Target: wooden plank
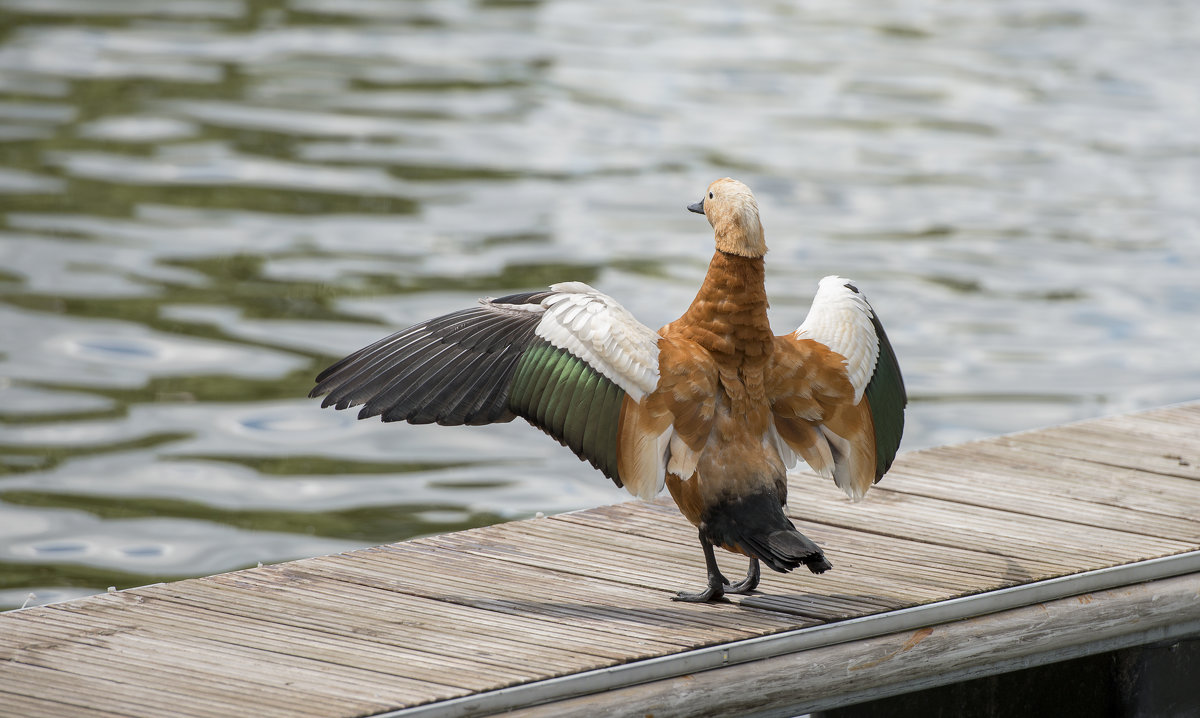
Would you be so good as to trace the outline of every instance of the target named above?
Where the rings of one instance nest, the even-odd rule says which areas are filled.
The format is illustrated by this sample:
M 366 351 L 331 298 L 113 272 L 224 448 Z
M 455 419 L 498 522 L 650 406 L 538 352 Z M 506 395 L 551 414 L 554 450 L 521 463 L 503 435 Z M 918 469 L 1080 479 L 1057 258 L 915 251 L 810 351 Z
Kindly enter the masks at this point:
M 498 580 L 494 582 L 479 581 L 478 576 L 446 574 L 438 585 L 431 587 L 401 579 L 373 585 L 396 585 L 397 581 L 404 583 L 403 590 L 423 592 L 428 596 L 466 605 L 587 625 L 630 638 L 660 639 L 665 633 L 679 647 L 695 645 L 694 641 L 707 635 L 704 625 L 737 608 L 730 606 L 712 606 L 708 612 L 699 606 L 675 603 L 665 600 L 659 593 L 595 580 L 583 575 L 564 578 L 556 584 L 511 584 L 506 567 L 489 569 L 488 576 Z M 339 570 L 351 572 L 360 580 L 378 582 L 387 562 L 365 555 L 355 555 L 352 561 L 339 562 Z M 480 564 L 469 549 L 444 558 L 450 565 L 460 561 L 464 567 Z M 762 619 L 753 615 L 739 613 L 739 627 Z M 785 621 L 772 616 L 773 626 L 787 625 Z M 750 634 L 751 630 L 739 629 L 737 633 Z M 514 591 L 512 585 L 520 586 L 520 590 Z
M 237 715 L 237 707 L 224 704 L 219 697 L 211 703 L 199 702 L 191 696 L 160 689 L 137 674 L 118 680 L 111 677 L 98 678 L 84 673 L 69 673 L 51 668 L 17 662 L 4 665 L 4 682 L 10 689 L 24 686 L 30 695 L 47 695 L 58 696 L 60 701 L 71 703 L 85 701 L 88 709 L 94 708 L 110 712 L 131 712 L 139 716 L 180 716 L 186 718 L 216 718 L 223 715 Z M 284 718 L 286 713 L 268 705 L 258 714 L 266 716 Z M 64 696 L 71 696 L 70 700 L 64 700 Z
M 276 615 L 240 606 L 234 620 L 246 619 L 256 624 L 268 624 L 261 632 L 267 635 L 295 636 L 324 647 L 331 643 L 355 651 L 357 661 L 349 662 L 338 658 L 338 654 L 325 653 L 325 660 L 347 666 L 372 670 L 381 670 L 370 659 L 377 658 L 386 663 L 394 661 L 405 666 L 405 676 L 428 682 L 468 689 L 502 680 L 516 680 L 528 676 L 530 663 L 526 663 L 519 669 L 513 669 L 511 658 L 504 662 L 490 660 L 486 645 L 476 644 L 476 649 L 468 653 L 429 633 L 403 632 L 385 632 L 379 619 L 374 623 L 366 616 L 350 622 L 346 611 L 315 608 L 299 599 L 293 591 L 287 600 L 275 599 Z M 322 627 L 316 623 L 322 609 L 333 620 Z M 363 628 L 370 629 L 370 635 L 364 635 Z M 308 613 L 307 620 L 301 615 L 302 611 Z M 177 606 L 182 607 L 188 605 L 181 601 Z
M 648 588 L 661 592 L 653 601 L 670 596 L 679 582 L 695 582 L 703 580 L 703 560 L 697 543 L 689 552 L 670 547 L 661 547 L 651 541 L 612 544 L 610 540 L 612 535 L 586 526 L 557 524 L 552 518 L 526 522 L 494 537 L 494 541 L 477 541 L 475 537 L 451 536 L 438 537 L 430 541 L 457 551 L 467 550 L 502 561 L 532 566 L 538 561 L 573 575 L 587 576 L 639 588 Z M 664 550 L 673 551 L 672 561 L 654 560 Z
M 938 570 L 944 579 L 956 583 L 965 576 L 973 576 L 986 583 L 1028 580 L 1035 576 L 1059 575 L 1060 564 L 1047 562 L 1037 563 L 1023 557 L 1018 559 L 962 548 L 930 544 L 907 538 L 870 533 L 806 520 L 802 526 L 805 533 L 824 549 L 833 561 L 839 561 L 842 553 L 861 553 L 867 557 L 880 560 L 891 567 L 877 575 L 888 577 L 897 572 L 896 565 L 904 566 L 898 570 L 919 573 L 926 570 Z M 661 533 L 657 521 L 640 519 L 637 515 L 610 516 L 597 510 L 564 515 L 556 519 L 594 523 L 624 532 L 637 533 L 666 540 L 672 538 Z M 649 510 L 679 513 L 672 504 L 642 504 Z
M 236 673 L 210 671 L 185 653 L 172 662 L 170 654 L 159 653 L 153 667 L 153 677 L 118 681 L 113 679 L 123 673 L 130 673 L 134 676 L 148 668 L 147 656 L 132 654 L 126 646 L 101 654 L 76 646 L 28 656 L 20 662 L 24 665 L 52 668 L 72 677 L 87 677 L 110 682 L 109 692 L 122 693 L 127 685 L 147 682 L 153 690 L 171 699 L 170 714 L 185 712 L 177 706 L 188 704 L 188 712 L 202 715 L 214 710 L 235 714 L 241 706 L 271 701 L 271 711 L 278 715 L 307 715 L 318 716 L 347 705 L 366 705 L 371 712 L 376 712 L 381 706 L 352 699 L 347 697 L 339 701 L 321 700 L 314 694 L 308 696 L 283 690 L 269 679 L 271 675 L 258 667 L 254 672 L 263 677 L 253 685 L 238 679 Z M 191 650 L 205 648 L 201 644 Z M 250 670 L 252 666 L 248 663 L 244 668 Z
M 467 655 L 482 664 L 502 668 L 516 661 L 527 667 L 545 665 L 547 669 L 578 663 L 590 665 L 597 658 L 618 658 L 628 654 L 628 644 L 618 651 L 615 643 L 596 649 L 596 632 L 554 632 L 546 623 L 509 618 L 504 627 L 498 627 L 494 614 L 351 584 L 331 582 L 327 588 L 306 587 L 306 591 L 291 591 L 283 605 L 288 615 L 282 619 L 275 617 L 281 624 L 322 630 L 337 635 L 350 631 L 387 646 L 407 642 L 417 635 L 428 650 L 447 656 Z M 275 596 L 234 587 L 222 587 L 214 593 L 236 600 L 236 613 L 272 618 L 272 610 L 282 606 Z M 203 605 L 211 610 L 222 610 L 223 606 L 192 591 L 175 598 L 182 604 Z M 504 659 L 499 662 L 492 660 L 488 650 L 497 651 Z M 348 605 L 335 602 L 337 598 L 351 599 L 356 603 Z M 649 647 L 654 650 L 667 650 L 670 645 L 660 644 Z
M 140 683 L 147 683 L 157 692 L 171 694 L 178 703 L 195 702 L 200 713 L 206 713 L 214 704 L 207 692 L 218 691 L 220 700 L 215 705 L 232 697 L 248 705 L 270 698 L 273 706 L 299 714 L 320 714 L 348 705 L 362 704 L 377 711 L 394 703 L 362 699 L 378 691 L 379 682 L 346 681 L 344 676 L 315 668 L 305 671 L 270 660 L 257 661 L 256 656 L 245 651 L 230 650 L 228 645 L 193 638 L 185 639 L 173 636 L 129 636 L 102 651 L 88 650 L 83 644 L 59 646 L 43 655 L 26 651 L 19 662 L 50 667 L 42 658 L 65 662 L 62 672 L 113 681 L 115 688 L 123 683 L 126 675 L 144 675 Z M 42 626 L 44 634 L 53 631 L 56 626 Z M 147 666 L 153 666 L 153 676 L 145 676 Z M 186 687 L 177 679 L 181 675 L 185 684 L 198 681 Z
M 1084 424 L 1061 427 L 1043 432 L 1021 434 L 999 439 L 1002 444 L 1010 443 L 1035 451 L 1161 475 L 1200 480 L 1200 450 L 1194 437 L 1189 440 L 1169 439 L 1154 436 L 1126 434 L 1115 427 L 1111 431 Z
M 221 704 L 233 697 L 235 703 L 268 699 L 275 705 L 294 711 L 327 711 L 334 706 L 361 703 L 363 708 L 380 706 L 373 701 L 363 701 L 360 696 L 369 695 L 382 684 L 377 675 L 370 680 L 365 672 L 348 670 L 317 658 L 299 660 L 277 649 L 267 650 L 240 645 L 234 636 L 207 631 L 198 634 L 189 630 L 186 622 L 173 632 L 174 623 L 159 616 L 138 616 L 141 635 L 119 634 L 121 640 L 106 645 L 104 651 L 89 650 L 88 646 L 66 643 L 51 652 L 23 651 L 20 661 L 40 660 L 39 665 L 121 683 L 152 665 L 155 690 L 170 691 L 181 684 L 188 687 L 181 695 L 193 697 L 202 704 Z M 44 635 L 58 630 L 105 625 L 94 616 L 81 616 L 69 613 L 52 616 L 40 615 L 33 618 Z M 407 689 L 420 700 L 450 697 L 466 691 L 444 689 L 435 692 L 430 685 L 403 678 L 387 682 L 390 688 Z M 92 665 L 80 657 L 91 654 L 95 659 Z M 63 663 L 45 664 L 48 655 Z M 300 688 L 281 688 L 289 684 Z
M 1122 519 L 1154 520 L 1158 517 L 1188 519 L 1187 510 L 1200 496 L 1200 482 L 1157 474 L 1152 474 L 1032 451 L 1020 444 L 1006 446 L 990 442 L 961 447 L 953 447 L 921 457 L 920 461 L 903 462 L 883 487 L 903 491 L 909 476 L 923 477 L 955 491 L 960 501 L 970 500 L 980 490 L 1038 497 L 1038 504 L 1050 498 L 1099 504 L 1102 509 L 1121 509 L 1151 516 L 1140 516 L 1119 511 L 1100 514 L 1128 526 Z M 1167 521 L 1164 526 L 1175 525 Z
M 62 718 L 69 715 L 93 718 L 137 718 L 138 713 L 126 712 L 119 713 L 100 709 L 90 705 L 87 698 L 67 695 L 61 701 L 54 697 L 39 696 L 35 697 L 19 692 L 20 689 L 9 685 L 0 685 L 0 716 L 21 716 L 21 718 Z
M 376 673 L 386 677 L 387 683 L 403 684 L 434 695 L 454 694 L 491 683 L 491 679 L 482 671 L 455 670 L 451 661 L 440 671 L 438 664 L 415 651 L 387 650 L 352 636 L 335 637 L 313 631 L 280 631 L 272 624 L 233 614 L 215 615 L 208 611 L 159 602 L 152 611 L 140 612 L 137 619 L 140 624 L 158 628 L 164 634 L 168 633 L 192 640 L 205 640 L 319 663 L 326 672 L 338 666 L 356 671 Z M 93 610 L 79 615 L 80 620 L 96 621 L 100 616 Z M 452 690 L 434 690 L 439 686 Z M 60 615 L 57 620 L 68 620 Z
M 275 646 L 269 643 L 270 634 L 257 636 L 258 643 L 268 642 L 266 648 L 242 644 L 245 634 L 227 631 L 220 621 L 196 629 L 195 622 L 182 621 L 172 616 L 164 616 L 157 613 L 137 615 L 139 625 L 144 626 L 153 640 L 165 644 L 164 654 L 186 656 L 194 650 L 222 654 L 222 665 L 242 667 L 231 680 L 248 680 L 252 676 L 266 674 L 270 676 L 279 674 L 280 667 L 303 671 L 300 677 L 309 688 L 324 687 L 338 695 L 352 687 L 348 695 L 353 697 L 383 682 L 377 673 L 364 670 L 355 670 L 324 659 L 320 652 L 307 651 L 308 655 L 290 653 L 285 642 Z M 65 612 L 54 616 L 38 615 L 32 619 L 44 623 L 44 630 L 50 631 L 56 624 L 80 628 L 114 626 L 113 613 L 78 615 Z M 389 687 L 408 690 L 416 698 L 429 700 L 459 695 L 463 690 L 398 676 L 387 679 Z M 135 659 L 140 656 L 144 665 L 148 663 L 148 657 L 138 641 L 126 635 L 118 634 L 119 638 L 106 646 L 102 653 L 107 657 L 113 657 L 118 649 L 126 648 Z M 295 692 L 286 690 L 273 699 L 276 703 L 286 703 Z M 114 680 L 121 680 L 137 671 L 117 671 Z M 74 670 L 69 663 L 60 670 Z M 161 658 L 147 664 L 157 666 Z M 219 686 L 221 681 L 213 681 L 212 685 Z
M 622 561 L 643 563 L 652 567 L 644 581 L 658 580 L 658 574 L 662 573 L 660 566 L 676 566 L 688 560 L 697 562 L 700 552 L 690 527 L 683 533 L 673 531 L 672 541 L 648 540 L 636 534 L 625 534 L 624 547 L 613 542 L 614 532 L 610 528 L 601 526 L 587 526 L 589 532 L 578 550 L 579 559 L 586 566 L 587 555 L 596 555 L 596 546 L 604 546 L 605 556 L 625 554 L 628 558 Z M 908 597 L 898 597 L 895 582 L 877 581 L 860 575 L 854 578 L 837 574 L 828 574 L 817 579 L 802 573 L 778 578 L 791 584 L 816 581 L 828 586 L 830 593 L 853 588 L 871 587 L 876 594 L 864 598 L 863 605 L 869 608 L 898 605 L 897 599 L 904 603 Z M 565 533 L 555 521 L 544 521 L 522 527 L 522 543 L 541 547 L 541 553 L 560 545 L 555 538 Z M 831 599 L 827 618 L 845 616 L 845 600 Z M 724 558 L 732 558 L 736 565 L 727 574 L 737 578 L 745 571 L 746 559 L 722 553 Z M 812 594 L 810 598 L 814 615 L 820 615 L 822 598 Z M 678 584 L 686 587 L 696 585 L 698 576 L 691 574 L 691 578 L 680 577 L 689 582 Z M 630 517 L 626 514 L 614 518 L 614 523 L 624 523 Z M 648 558 L 652 552 L 659 554 L 652 559 Z M 912 587 L 919 593 L 927 589 Z
M 565 593 L 557 600 L 547 600 L 536 597 L 513 597 L 512 593 L 486 586 L 478 587 L 471 585 L 471 580 L 456 576 L 446 576 L 435 586 L 405 586 L 397 588 L 388 580 L 379 578 L 381 572 L 368 564 L 353 566 L 342 565 L 334 569 L 306 566 L 305 570 L 339 577 L 369 586 L 417 593 L 423 597 L 443 601 L 452 606 L 475 609 L 489 613 L 496 620 L 509 620 L 513 617 L 527 617 L 565 629 L 575 626 L 580 626 L 606 634 L 608 642 L 619 641 L 622 633 L 618 626 L 593 622 L 586 599 L 598 603 L 600 597 L 594 594 L 576 604 L 570 602 L 575 596 Z M 629 625 L 625 641 L 653 641 L 657 633 L 640 631 Z M 637 607 L 625 607 L 624 611 L 631 619 L 637 615 Z M 671 648 L 678 648 L 680 641 L 670 641 Z M 569 588 L 569 584 L 564 584 L 564 592 Z M 455 593 L 447 594 L 452 589 Z
M 1075 524 L 1066 532 L 1057 521 L 994 509 L 886 491 L 872 492 L 871 499 L 856 504 L 840 499 L 836 487 L 825 487 L 826 480 L 813 475 L 805 487 L 814 499 L 805 502 L 803 512 L 789 506 L 789 516 L 802 523 L 806 518 L 870 532 L 901 537 L 918 537 L 925 542 L 968 548 L 1010 556 L 1030 556 L 1052 563 L 1059 563 L 1066 572 L 1080 571 L 1092 566 L 1134 561 L 1189 550 L 1189 542 L 1142 536 L 1115 529 Z
M 548 704 L 505 713 L 512 718 L 590 718 L 618 708 L 625 715 L 683 718 L 696 715 L 699 705 L 707 715 L 800 714 L 846 704 L 848 698 L 863 700 L 991 674 L 998 665 L 1008 670 L 1035 664 L 1036 656 L 1048 653 L 1071 657 L 1122 645 L 1122 638 L 1160 631 L 1181 624 L 1200 631 L 1200 576 L 1190 575 L 1055 601 L 951 623 L 845 644 L 835 645 Z
M 1044 564 L 1036 574 L 1025 567 L 1015 571 L 1012 559 L 963 549 L 932 545 L 910 540 L 855 531 L 836 526 L 806 522 L 803 528 L 806 534 L 825 550 L 837 573 L 842 571 L 843 557 L 849 556 L 864 570 L 853 573 L 900 585 L 931 586 L 954 591 L 978 590 L 1001 583 L 1026 580 L 1035 575 L 1057 575 L 1057 564 Z M 563 515 L 554 519 L 583 523 L 607 530 L 638 535 L 665 541 L 678 541 L 678 534 L 662 528 L 660 520 L 648 515 L 649 511 L 604 513 L 589 511 Z M 783 581 L 804 583 L 810 580 L 802 577 Z M 671 504 L 663 510 L 678 513 Z
M 1131 444 L 1144 445 L 1142 440 L 1146 439 L 1189 446 L 1193 452 L 1198 448 L 1196 428 L 1200 420 L 1196 418 L 1199 413 L 1193 404 L 1188 406 L 1162 408 L 1111 416 L 1091 421 L 1078 422 L 1059 427 L 1054 427 L 1051 431 L 1059 429 L 1071 430 L 1093 428 L 1115 435 L 1117 440 L 1128 439 Z
M 630 569 L 644 582 L 625 581 L 613 582 L 610 568 L 625 561 L 620 555 L 633 556 L 620 547 L 607 547 L 598 551 L 593 538 L 573 537 L 573 541 L 564 540 L 562 548 L 552 545 L 539 552 L 532 546 L 545 545 L 545 521 L 532 521 L 521 527 L 521 532 L 486 536 L 445 535 L 415 542 L 412 548 L 431 547 L 438 559 L 465 566 L 478 565 L 480 558 L 488 559 L 493 571 L 505 581 L 511 576 L 524 576 L 529 571 L 563 571 L 547 580 L 518 585 L 521 596 L 541 596 L 548 600 L 568 598 L 582 606 L 607 607 L 614 603 L 638 609 L 630 618 L 639 624 L 668 625 L 677 636 L 704 632 L 707 626 L 728 625 L 727 617 L 734 610 L 721 606 L 715 611 L 696 610 L 697 606 L 664 601 L 675 590 L 660 575 L 666 567 L 681 577 L 692 575 L 689 567 L 661 565 L 643 559 Z M 773 629 L 786 627 L 777 616 L 737 611 L 737 624 L 751 631 L 757 627 Z M 497 595 L 491 586 L 468 585 L 463 588 L 473 593 L 483 592 L 487 596 Z M 626 629 L 620 627 L 617 633 L 627 637 Z M 399 550 L 399 546 L 388 546 L 387 551 Z M 548 535 L 553 542 L 552 527 Z M 594 564 L 588 564 L 590 554 Z
M 968 479 L 960 475 L 952 481 L 931 472 L 899 471 L 887 488 L 881 486 L 877 491 L 936 499 L 980 507 L 996 508 L 1018 514 L 1055 520 L 1062 523 L 1065 530 L 1071 523 L 1100 528 L 1121 525 L 1122 531 L 1140 536 L 1157 537 L 1189 543 L 1200 541 L 1200 523 L 1190 519 L 1082 500 L 1052 492 L 1042 491 L 1032 482 L 1014 482 L 1005 486 Z M 1200 504 L 1200 482 L 1196 482 L 1199 490 L 1191 505 Z M 1176 512 L 1188 504 L 1174 503 Z

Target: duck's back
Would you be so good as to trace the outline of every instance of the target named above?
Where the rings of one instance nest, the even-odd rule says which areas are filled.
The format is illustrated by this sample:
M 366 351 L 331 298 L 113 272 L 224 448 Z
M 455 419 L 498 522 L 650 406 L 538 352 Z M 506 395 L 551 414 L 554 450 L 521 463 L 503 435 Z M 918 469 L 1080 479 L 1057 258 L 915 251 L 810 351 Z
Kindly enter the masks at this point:
M 709 355 L 716 369 L 711 428 L 692 476 L 667 475 L 667 486 L 682 512 L 694 525 L 712 524 L 715 511 L 753 503 L 775 504 L 775 513 L 786 498 L 785 467 L 772 436 L 770 403 L 765 390 L 765 373 L 775 341 L 768 322 L 762 257 L 748 258 L 716 252 L 698 294 L 683 316 L 660 330 L 665 339 L 693 343 Z

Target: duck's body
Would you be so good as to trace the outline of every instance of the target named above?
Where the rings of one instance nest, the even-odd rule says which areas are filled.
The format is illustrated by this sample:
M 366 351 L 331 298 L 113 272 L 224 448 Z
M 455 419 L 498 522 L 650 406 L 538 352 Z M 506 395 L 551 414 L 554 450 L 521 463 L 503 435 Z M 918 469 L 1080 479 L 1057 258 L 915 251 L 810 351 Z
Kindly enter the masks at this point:
M 548 291 L 514 295 L 419 324 L 347 357 L 323 372 L 312 395 L 330 392 L 323 405 L 342 408 L 365 403 L 360 418 L 381 414 L 385 421 L 403 419 L 414 423 L 481 424 L 521 417 L 555 437 L 634 494 L 647 499 L 666 486 L 684 516 L 698 528 L 710 580 L 704 592 L 676 596 L 679 600 L 704 601 L 757 587 L 759 560 L 781 573 L 805 564 L 817 574 L 831 567 L 818 547 L 797 531 L 782 509 L 787 500 L 786 471 L 798 455 L 857 499 L 888 469 L 901 437 L 905 394 L 894 354 L 873 311 L 852 283 L 834 276 L 823 279 L 808 318 L 794 334 L 775 337 L 768 322 L 763 259 L 766 249 L 754 199 L 742 183 L 727 179 L 714 181 L 703 201 L 688 208 L 705 214 L 714 227 L 717 249 L 697 296 L 682 317 L 653 333 L 610 298 L 579 282 L 556 285 Z M 721 574 L 711 550 L 714 545 L 752 559 L 746 580 L 730 586 Z
M 666 338 L 693 348 L 693 354 L 707 357 L 712 369 L 704 374 L 713 416 L 695 432 L 700 445 L 694 471 L 689 477 L 668 471 L 664 483 L 683 515 L 698 528 L 710 575 L 709 587 L 694 598 L 707 600 L 730 589 L 709 557 L 711 544 L 765 563 L 779 571 L 791 570 L 803 562 L 817 573 L 830 568 L 819 549 L 796 530 L 781 510 L 787 499 L 786 464 L 779 445 L 770 399 L 774 393 L 769 374 L 776 343 L 768 322 L 763 259 L 715 252 L 699 294 L 684 315 L 659 331 Z M 752 591 L 758 579 L 756 562 L 747 580 L 733 590 Z

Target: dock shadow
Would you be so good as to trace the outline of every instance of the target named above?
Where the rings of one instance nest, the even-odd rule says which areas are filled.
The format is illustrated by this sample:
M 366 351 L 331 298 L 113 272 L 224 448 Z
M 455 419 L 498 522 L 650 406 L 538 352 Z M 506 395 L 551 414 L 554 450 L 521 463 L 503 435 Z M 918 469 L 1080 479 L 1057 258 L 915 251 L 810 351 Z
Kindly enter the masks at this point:
M 805 619 L 807 623 L 825 623 L 856 618 L 908 607 L 916 603 L 895 598 L 869 594 L 802 592 L 758 593 L 742 598 L 739 603 L 741 607 L 791 615 Z
M 442 596 L 441 600 L 473 608 L 522 616 L 575 621 L 590 625 L 611 625 L 627 624 L 662 627 L 666 624 L 711 625 L 721 617 L 729 617 L 731 627 L 738 627 L 737 615 L 742 609 L 797 617 L 796 628 L 893 610 L 904 606 L 896 600 L 862 594 L 793 593 L 779 594 L 756 593 L 748 596 L 734 596 L 714 604 L 688 604 L 671 601 L 668 593 L 663 595 L 661 605 L 642 602 L 635 605 L 574 600 L 550 600 L 518 597 L 486 598 L 475 596 Z

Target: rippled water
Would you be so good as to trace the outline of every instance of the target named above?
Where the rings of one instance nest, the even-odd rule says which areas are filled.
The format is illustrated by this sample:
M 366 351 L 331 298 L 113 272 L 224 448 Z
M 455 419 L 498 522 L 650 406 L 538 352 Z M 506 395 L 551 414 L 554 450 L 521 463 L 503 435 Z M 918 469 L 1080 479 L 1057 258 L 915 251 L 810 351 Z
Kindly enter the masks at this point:
M 772 318 L 780 333 L 801 321 L 818 278 L 834 272 L 858 278 L 885 320 L 912 393 L 906 449 L 1200 397 L 1200 211 L 1200 5 L 1180 1 L 927 2 L 670 3 L 501 0 L 0 0 L 0 607 L 33 602 L 343 549 L 624 498 L 600 475 L 523 422 L 472 430 L 384 425 L 321 409 L 304 395 L 321 366 L 403 325 L 493 295 L 563 280 L 585 280 L 616 296 L 652 327 L 674 319 L 693 296 L 712 248 L 708 225 L 683 210 L 713 178 L 732 174 L 756 189 L 767 230 Z

